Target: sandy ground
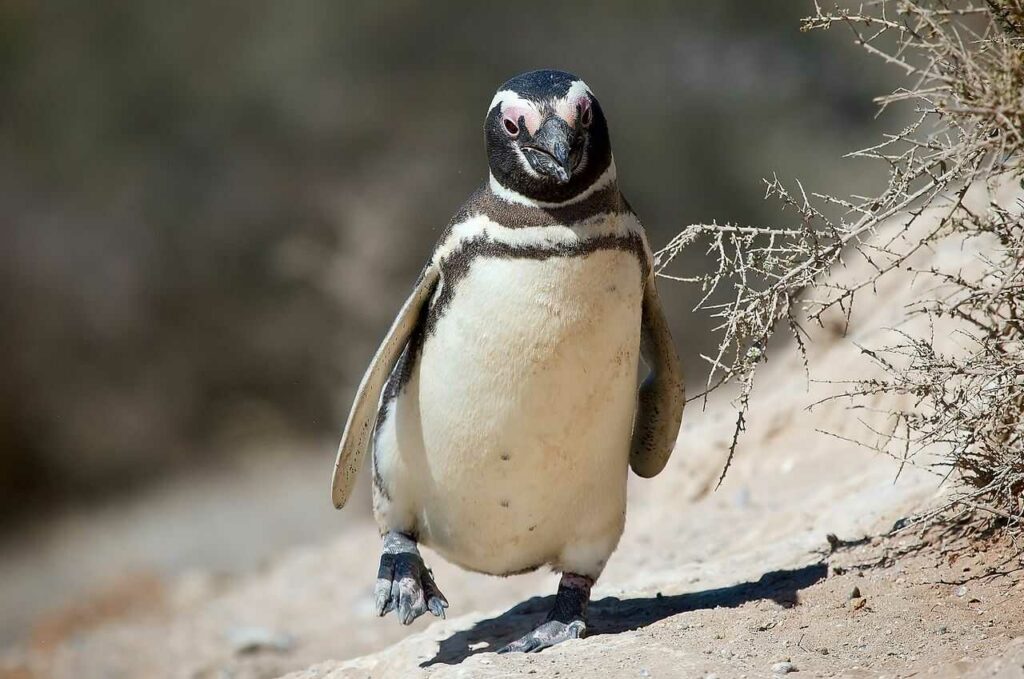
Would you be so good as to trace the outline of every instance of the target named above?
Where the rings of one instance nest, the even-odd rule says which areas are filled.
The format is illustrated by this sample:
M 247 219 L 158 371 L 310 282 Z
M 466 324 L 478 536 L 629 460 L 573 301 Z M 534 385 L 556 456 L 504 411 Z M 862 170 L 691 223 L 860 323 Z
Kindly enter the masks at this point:
M 558 577 L 545 572 L 501 580 L 462 572 L 427 551 L 426 558 L 451 603 L 448 620 L 420 620 L 410 628 L 373 616 L 370 593 L 376 568 L 378 540 L 364 508 L 337 515 L 340 535 L 325 543 L 289 548 L 266 564 L 238 575 L 218 576 L 202 570 L 122 584 L 36 621 L 26 641 L 3 653 L 1 677 L 51 677 L 314 678 L 335 677 L 770 677 L 798 671 L 798 676 L 901 677 L 1024 677 L 1024 581 L 1013 544 L 977 536 L 971 540 L 911 528 L 888 536 L 895 522 L 938 504 L 947 488 L 928 470 L 899 462 L 817 430 L 864 438 L 863 424 L 840 401 L 805 409 L 835 386 L 807 381 L 797 352 L 781 342 L 755 389 L 749 427 L 725 483 L 713 490 L 727 451 L 733 415 L 726 398 L 689 406 L 676 454 L 663 474 L 652 480 L 632 479 L 627 531 L 594 592 L 589 637 L 535 655 L 499 656 L 492 651 L 539 623 Z M 861 304 L 848 332 L 859 343 L 878 342 L 903 305 L 922 293 L 909 278 L 893 277 L 877 297 L 885 304 Z M 825 366 L 831 379 L 867 374 L 871 369 L 834 321 L 812 332 L 811 365 Z M 328 466 L 307 501 L 326 503 Z M 266 476 L 261 497 L 267 507 L 276 502 L 272 475 Z M 965 257 L 965 250 L 953 245 L 932 257 Z
M 325 501 L 314 500 L 324 487 L 324 468 L 332 464 L 332 442 L 298 444 L 308 453 L 284 457 L 271 448 L 249 449 L 234 460 L 223 460 L 194 473 L 169 478 L 163 483 L 104 504 L 81 506 L 43 519 L 0 542 L 0 648 L 15 641 L 40 618 L 59 617 L 68 602 L 122 601 L 126 592 L 139 594 L 148 587 L 162 587 L 166 579 L 200 569 L 207 577 L 250 571 L 297 545 L 323 541 L 343 530 L 348 522 Z

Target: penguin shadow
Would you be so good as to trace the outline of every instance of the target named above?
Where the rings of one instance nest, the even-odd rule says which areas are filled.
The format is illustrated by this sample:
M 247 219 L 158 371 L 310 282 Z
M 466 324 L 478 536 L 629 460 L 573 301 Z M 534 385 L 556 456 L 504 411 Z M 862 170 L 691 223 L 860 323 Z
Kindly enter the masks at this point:
M 676 595 L 623 599 L 608 597 L 590 602 L 588 617 L 588 637 L 625 632 L 645 627 L 660 620 L 690 611 L 718 608 L 736 608 L 746 603 L 768 599 L 788 608 L 798 603 L 798 592 L 824 579 L 827 574 L 827 564 L 820 562 L 797 569 L 772 571 L 764 574 L 756 581 L 742 583 L 726 587 Z M 474 654 L 493 652 L 530 631 L 543 621 L 554 600 L 552 596 L 531 598 L 490 619 L 482 620 L 469 629 L 458 632 L 441 641 L 437 654 L 419 666 L 426 667 L 437 664 L 457 664 Z

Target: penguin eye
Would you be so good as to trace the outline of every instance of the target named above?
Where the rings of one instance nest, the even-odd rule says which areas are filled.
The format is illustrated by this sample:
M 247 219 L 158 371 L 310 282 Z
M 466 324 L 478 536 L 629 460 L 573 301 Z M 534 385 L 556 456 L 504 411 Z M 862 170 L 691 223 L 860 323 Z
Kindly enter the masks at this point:
M 592 109 L 588 102 L 584 101 L 580 103 L 580 123 L 585 129 L 591 125 L 593 117 Z
M 510 118 L 504 118 L 504 127 L 507 133 L 511 136 L 517 136 L 519 133 L 519 125 L 514 121 Z

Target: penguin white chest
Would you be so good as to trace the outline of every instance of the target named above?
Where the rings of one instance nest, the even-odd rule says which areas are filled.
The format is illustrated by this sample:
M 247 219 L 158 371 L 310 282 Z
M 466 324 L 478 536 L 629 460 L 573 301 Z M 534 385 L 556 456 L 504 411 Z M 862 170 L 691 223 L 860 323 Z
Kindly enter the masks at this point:
M 538 257 L 475 257 L 457 279 L 442 283 L 456 286 L 424 345 L 408 394 L 418 401 L 416 409 L 400 407 L 399 429 L 421 434 L 417 447 L 423 456 L 408 467 L 416 478 L 421 538 L 457 563 L 483 572 L 506 573 L 549 563 L 580 569 L 575 562 L 613 551 L 623 527 L 630 437 L 634 413 L 641 316 L 643 270 L 636 252 L 622 249 L 598 249 L 588 254 Z

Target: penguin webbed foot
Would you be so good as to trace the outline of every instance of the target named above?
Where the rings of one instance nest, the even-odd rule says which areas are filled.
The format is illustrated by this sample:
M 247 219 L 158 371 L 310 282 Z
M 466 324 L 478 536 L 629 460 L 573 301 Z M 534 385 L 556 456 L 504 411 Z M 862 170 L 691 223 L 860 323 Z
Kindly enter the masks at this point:
M 518 652 L 531 653 L 540 651 L 566 640 L 583 638 L 586 633 L 586 623 L 582 620 L 576 620 L 566 623 L 555 620 L 549 620 L 523 637 L 510 643 L 496 652 L 500 654 Z
M 402 625 L 408 625 L 428 611 L 438 617 L 445 617 L 445 609 L 450 605 L 435 583 L 430 570 L 425 564 L 413 539 L 401 533 L 392 531 L 385 534 L 378 575 L 374 591 L 375 607 L 378 616 L 383 616 L 394 609 Z
M 587 630 L 585 619 L 591 588 L 595 579 L 586 576 L 570 573 L 563 573 L 553 607 L 544 623 L 526 635 L 497 650 L 499 654 L 514 652 L 537 652 L 567 640 L 584 638 Z

